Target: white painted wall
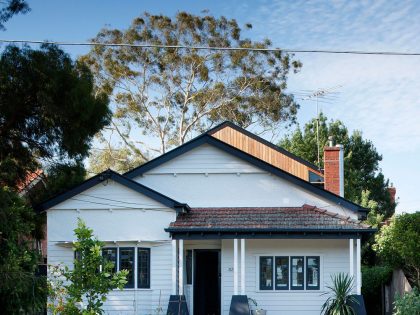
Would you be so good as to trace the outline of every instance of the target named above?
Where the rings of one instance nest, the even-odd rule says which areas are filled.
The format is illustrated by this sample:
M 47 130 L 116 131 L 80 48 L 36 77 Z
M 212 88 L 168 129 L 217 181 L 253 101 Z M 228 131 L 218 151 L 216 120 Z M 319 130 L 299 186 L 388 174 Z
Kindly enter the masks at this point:
M 178 201 L 187 203 L 192 207 L 293 207 L 305 204 L 312 205 L 355 218 L 357 218 L 357 214 L 301 188 L 279 177 L 272 175 L 245 162 L 215 147 L 205 144 L 151 170 L 142 176 L 135 178 L 135 180 L 164 194 Z
M 174 210 L 166 207 L 155 201 L 110 180 L 106 185 L 100 184 L 62 203 L 47 211 L 48 261 L 49 265 L 65 264 L 72 267 L 74 254 L 69 244 L 64 243 L 75 239 L 73 231 L 77 223 L 77 218 L 82 218 L 90 228 L 93 228 L 95 235 L 109 246 L 149 247 L 151 251 L 151 289 L 129 289 L 112 291 L 104 305 L 104 309 L 107 314 L 154 314 L 159 305 L 166 311 L 167 304 L 171 290 L 171 248 L 169 234 L 163 230 L 176 218 Z M 121 200 L 127 203 L 116 202 Z M 117 241 L 116 245 L 112 241 Z M 108 200 L 102 198 L 113 199 Z
M 165 314 L 171 290 L 171 246 L 169 242 L 159 244 L 143 243 L 139 247 L 149 247 L 151 250 L 151 289 L 134 289 L 114 290 L 109 293 L 103 308 L 106 314 L 155 314 L 158 307 L 161 306 L 164 311 L 160 314 Z M 74 254 L 72 248 L 60 246 L 53 242 L 48 242 L 48 262 L 50 265 L 65 264 L 72 267 Z M 137 246 L 137 243 L 127 242 L 120 244 L 120 246 L 131 247 Z M 110 246 L 117 246 L 114 244 L 107 244 Z
M 330 285 L 330 279 L 331 275 L 339 272 L 348 272 L 349 268 L 349 261 L 348 240 L 246 240 L 246 295 L 255 299 L 260 307 L 268 311 L 270 315 L 284 314 L 293 315 L 311 315 L 320 314 L 321 307 L 328 296 L 320 296 L 327 290 L 325 286 Z M 258 256 L 304 256 L 315 255 L 321 257 L 321 289 L 318 291 L 260 291 L 258 288 Z M 233 272 L 229 269 L 233 267 L 233 240 L 222 240 L 222 314 L 227 315 L 229 312 L 230 303 L 233 292 Z
M 47 212 L 48 232 L 48 264 L 64 263 L 71 266 L 73 262 L 73 251 L 62 243 L 74 240 L 73 230 L 79 217 L 85 220 L 88 226 L 93 228 L 99 239 L 108 242 L 116 241 L 125 246 L 130 245 L 149 246 L 151 250 L 151 290 L 127 289 L 123 291 L 113 291 L 105 305 L 106 312 L 110 314 L 153 314 L 160 304 L 165 314 L 171 287 L 171 248 L 169 235 L 164 230 L 176 217 L 174 211 L 147 197 L 110 180 L 55 206 Z M 187 203 L 193 207 L 268 207 L 301 206 L 305 203 L 355 217 L 355 214 L 286 181 L 263 171 L 209 145 L 203 145 L 149 172 L 136 180 L 178 201 Z M 257 292 L 256 255 L 304 255 L 319 254 L 322 258 L 322 280 L 328 284 L 330 274 L 342 271 L 349 272 L 349 257 L 348 240 L 246 240 L 246 293 L 257 300 L 271 314 L 319 314 L 320 306 L 325 298 L 320 296 L 320 292 Z M 186 241 L 184 249 L 222 248 L 222 314 L 228 314 L 230 301 L 233 290 L 233 273 L 229 270 L 233 265 L 232 240 L 206 242 Z M 187 298 L 191 304 L 193 287 L 185 287 Z

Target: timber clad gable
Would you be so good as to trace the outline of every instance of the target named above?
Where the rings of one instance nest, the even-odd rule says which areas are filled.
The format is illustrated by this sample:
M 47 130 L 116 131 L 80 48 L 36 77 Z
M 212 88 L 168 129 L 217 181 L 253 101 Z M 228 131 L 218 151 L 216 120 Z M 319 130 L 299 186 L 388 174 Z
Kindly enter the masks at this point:
M 227 122 L 208 132 L 213 137 L 262 160 L 291 174 L 309 182 L 309 171 L 323 178 L 322 172 L 314 165 L 271 143 L 250 133 L 244 129 L 238 127 L 228 122 Z

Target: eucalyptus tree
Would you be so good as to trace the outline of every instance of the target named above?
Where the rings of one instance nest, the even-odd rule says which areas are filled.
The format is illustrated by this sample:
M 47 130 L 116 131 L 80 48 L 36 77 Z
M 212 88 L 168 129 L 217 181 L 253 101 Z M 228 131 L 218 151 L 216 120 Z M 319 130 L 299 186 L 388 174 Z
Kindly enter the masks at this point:
M 127 148 L 145 161 L 153 154 L 163 153 L 173 146 L 182 144 L 193 136 L 224 120 L 230 120 L 244 127 L 254 124 L 262 128 L 272 128 L 281 122 L 294 122 L 298 106 L 292 95 L 285 93 L 288 75 L 292 71 L 297 72 L 301 67 L 301 63 L 290 54 L 279 51 L 266 51 L 273 46 L 270 40 L 255 41 L 244 37 L 243 32 L 234 19 L 204 15 L 195 15 L 180 11 L 174 18 L 146 13 L 134 19 L 129 27 L 123 30 L 106 28 L 100 31 L 92 41 L 102 44 L 124 44 L 115 46 L 95 45 L 81 60 L 90 67 L 95 76 L 98 91 L 107 93 L 113 102 L 113 123 L 105 134 L 112 132 L 117 135 L 123 147 Z M 191 48 L 191 47 L 223 47 L 227 50 Z M 253 26 L 247 23 L 246 30 L 250 30 Z M 138 45 L 153 45 L 147 49 Z M 248 50 L 250 48 L 262 49 L 262 51 Z M 242 49 L 228 49 L 238 47 Z

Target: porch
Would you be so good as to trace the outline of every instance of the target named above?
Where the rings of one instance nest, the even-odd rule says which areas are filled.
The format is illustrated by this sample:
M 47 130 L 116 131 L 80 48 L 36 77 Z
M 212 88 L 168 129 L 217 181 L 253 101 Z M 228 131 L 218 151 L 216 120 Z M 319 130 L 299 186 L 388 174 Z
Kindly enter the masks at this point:
M 252 211 L 264 221 L 264 216 L 270 216 L 271 223 L 277 225 L 276 229 L 271 226 L 255 227 L 256 219 L 248 216 L 246 211 L 236 209 L 225 213 L 231 224 L 217 227 L 214 212 L 212 226 L 201 227 L 193 226 L 191 216 L 197 225 L 199 213 L 192 213 L 181 216 L 167 231 L 172 235 L 172 295 L 183 298 L 190 314 L 198 315 L 217 314 L 247 314 L 248 305 L 241 305 L 243 312 L 235 312 L 237 305 L 231 297 L 241 297 L 244 302 L 249 296 L 258 302 L 258 307 L 267 310 L 268 314 L 319 314 L 325 297 L 321 296 L 327 289 L 331 275 L 344 271 L 354 277 L 354 294 L 361 295 L 361 272 L 360 268 L 361 242 L 362 238 L 370 229 L 348 220 L 346 225 L 331 226 L 335 221 L 344 219 L 336 216 L 334 218 L 324 213 L 316 212 L 317 220 L 323 219 L 324 224 L 316 229 L 312 226 L 298 227 L 284 227 L 270 212 Z M 309 218 L 304 214 L 315 210 L 300 211 L 299 216 Z M 237 219 L 241 220 L 241 227 L 235 226 Z M 252 220 L 253 227 L 247 226 L 247 220 Z M 287 222 L 287 215 L 282 214 L 283 222 Z M 294 210 L 288 212 L 288 216 L 296 214 Z M 324 215 L 328 216 L 329 225 L 326 224 Z M 272 209 L 277 214 L 284 210 Z
M 320 308 L 325 298 L 320 295 L 327 291 L 326 286 L 330 284 L 330 275 L 340 272 L 347 272 L 354 275 L 355 280 L 354 293 L 360 294 L 361 285 L 360 268 L 360 239 L 241 239 L 202 240 L 190 240 L 178 239 L 172 240 L 172 295 L 184 296 L 190 314 L 229 314 L 232 296 L 242 295 L 255 299 L 260 307 L 267 310 L 269 314 L 319 314 Z M 301 272 L 295 273 L 292 269 L 297 271 L 301 262 Z

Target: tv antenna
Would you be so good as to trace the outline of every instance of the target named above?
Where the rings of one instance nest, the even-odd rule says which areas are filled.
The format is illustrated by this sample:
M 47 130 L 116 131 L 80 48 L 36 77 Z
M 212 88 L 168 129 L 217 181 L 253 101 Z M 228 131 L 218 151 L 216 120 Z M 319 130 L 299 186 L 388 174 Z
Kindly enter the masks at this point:
M 316 101 L 316 130 L 317 152 L 317 165 L 320 170 L 320 153 L 319 132 L 319 128 L 320 114 L 319 103 L 330 103 L 336 99 L 338 94 L 340 94 L 336 90 L 342 87 L 342 85 L 339 85 L 328 88 L 322 88 L 314 91 L 312 90 L 303 90 L 299 93 L 293 93 L 301 97 L 301 100 Z

